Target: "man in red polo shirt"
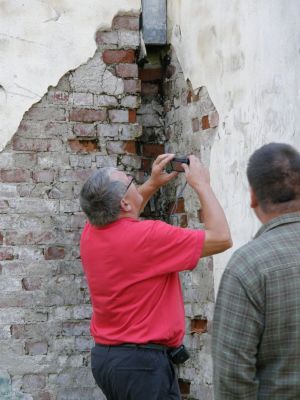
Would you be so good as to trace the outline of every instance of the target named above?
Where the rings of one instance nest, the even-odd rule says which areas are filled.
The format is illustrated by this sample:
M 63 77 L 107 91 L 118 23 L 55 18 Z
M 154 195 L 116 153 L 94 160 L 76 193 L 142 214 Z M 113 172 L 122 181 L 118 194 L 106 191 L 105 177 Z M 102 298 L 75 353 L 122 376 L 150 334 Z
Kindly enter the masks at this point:
M 176 377 L 170 355 L 171 351 L 181 347 L 184 335 L 184 306 L 178 272 L 195 268 L 200 258 L 223 251 L 231 246 L 230 232 L 225 216 L 210 186 L 208 171 L 194 155 L 189 157 L 190 165 L 182 164 L 188 183 L 198 195 L 202 208 L 205 230 L 195 230 L 176 227 L 160 221 L 146 220 L 139 220 L 139 215 L 150 198 L 157 190 L 175 177 L 177 172 L 168 173 L 164 171 L 166 166 L 175 155 L 165 154 L 158 157 L 153 164 L 151 176 L 143 185 L 137 188 L 133 182 L 125 173 L 112 168 L 101 168 L 86 181 L 81 191 L 80 198 L 81 205 L 89 220 L 83 231 L 81 241 L 81 257 L 90 292 L 93 311 L 91 325 L 91 333 L 95 341 L 95 346 L 92 350 L 92 369 L 95 380 L 104 393 L 108 400 L 176 400 L 181 398 Z

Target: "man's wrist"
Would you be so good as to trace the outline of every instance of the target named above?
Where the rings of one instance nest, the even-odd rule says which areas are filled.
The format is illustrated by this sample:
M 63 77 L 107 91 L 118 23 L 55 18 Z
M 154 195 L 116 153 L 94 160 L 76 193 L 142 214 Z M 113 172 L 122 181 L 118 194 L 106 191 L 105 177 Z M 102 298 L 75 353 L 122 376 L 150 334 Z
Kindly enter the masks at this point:
M 150 189 L 154 190 L 152 191 L 157 191 L 161 186 L 157 181 L 150 176 L 148 180 L 146 182 Z

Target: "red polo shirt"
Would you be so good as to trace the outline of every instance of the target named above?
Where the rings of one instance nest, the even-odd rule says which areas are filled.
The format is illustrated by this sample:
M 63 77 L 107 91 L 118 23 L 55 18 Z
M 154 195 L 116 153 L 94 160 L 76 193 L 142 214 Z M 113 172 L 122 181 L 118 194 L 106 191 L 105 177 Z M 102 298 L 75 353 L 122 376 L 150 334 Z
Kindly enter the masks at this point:
M 181 344 L 183 339 L 185 326 L 184 317 L 184 305 L 178 272 L 184 270 L 191 270 L 196 266 L 202 251 L 205 235 L 204 231 L 187 229 L 172 226 L 160 221 L 147 220 L 141 221 L 129 218 L 122 218 L 106 226 L 98 228 L 87 223 L 83 231 L 81 239 L 81 257 L 89 288 L 93 309 L 91 324 L 91 333 L 96 343 L 116 345 L 122 343 L 144 343 L 151 342 L 174 346 Z

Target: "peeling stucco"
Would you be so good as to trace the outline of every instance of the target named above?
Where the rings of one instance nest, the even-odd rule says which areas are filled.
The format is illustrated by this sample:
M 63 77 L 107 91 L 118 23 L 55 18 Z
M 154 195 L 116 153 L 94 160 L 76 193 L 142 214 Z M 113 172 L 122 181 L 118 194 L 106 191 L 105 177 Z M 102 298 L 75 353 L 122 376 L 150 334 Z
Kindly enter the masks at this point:
M 77 0 L 50 0 L 46 1 L 32 0 L 23 1 L 19 0 L 2 0 L 0 4 L 0 62 L 1 66 L 0 83 L 0 152 L 16 131 L 25 111 L 29 109 L 31 105 L 39 101 L 46 92 L 49 86 L 55 86 L 61 77 L 68 71 L 76 68 L 87 61 L 94 54 L 96 47 L 94 39 L 95 32 L 100 28 L 110 27 L 113 16 L 120 10 L 127 12 L 131 10 L 140 11 L 140 0 L 115 0 L 111 2 L 100 2 L 96 0 L 81 1 Z
M 231 250 L 214 258 L 215 277 L 216 288 L 227 261 L 234 250 L 246 242 L 252 237 L 259 225 L 249 207 L 248 187 L 245 174 L 248 157 L 258 146 L 271 141 L 282 141 L 291 143 L 300 149 L 300 115 L 298 111 L 300 104 L 299 88 L 300 84 L 300 56 L 299 52 L 300 32 L 299 20 L 300 16 L 300 3 L 296 0 L 285 3 L 280 0 L 264 1 L 217 0 L 212 3 L 205 0 L 168 1 L 168 16 L 169 38 L 176 51 L 186 78 L 189 78 L 195 88 L 205 85 L 220 116 L 220 127 L 212 148 L 210 168 L 213 187 L 225 210 L 232 231 L 234 246 Z

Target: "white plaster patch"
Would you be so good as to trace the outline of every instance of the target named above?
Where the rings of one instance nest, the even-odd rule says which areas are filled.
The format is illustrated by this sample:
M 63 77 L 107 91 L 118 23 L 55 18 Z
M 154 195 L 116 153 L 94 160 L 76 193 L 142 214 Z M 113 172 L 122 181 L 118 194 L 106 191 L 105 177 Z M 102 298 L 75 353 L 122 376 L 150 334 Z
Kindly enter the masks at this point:
M 49 86 L 56 86 L 60 78 L 67 72 L 76 68 L 93 56 L 96 48 L 94 37 L 96 31 L 100 28 L 110 28 L 113 16 L 121 10 L 129 11 L 133 9 L 137 11 L 140 9 L 140 0 L 116 0 L 112 2 L 100 2 L 96 0 L 54 0 L 42 1 L 34 0 L 20 1 L 2 0 L 0 4 L 0 63 L 1 67 L 0 86 L 0 152 L 17 129 L 24 113 L 46 93 Z M 115 88 L 116 94 L 123 89 L 118 83 Z

